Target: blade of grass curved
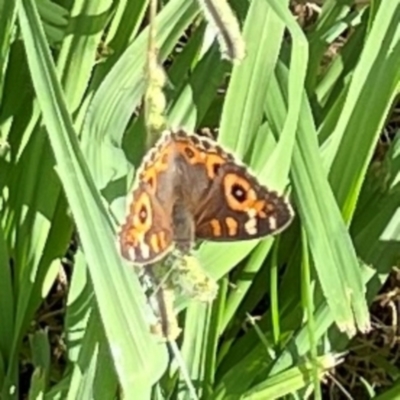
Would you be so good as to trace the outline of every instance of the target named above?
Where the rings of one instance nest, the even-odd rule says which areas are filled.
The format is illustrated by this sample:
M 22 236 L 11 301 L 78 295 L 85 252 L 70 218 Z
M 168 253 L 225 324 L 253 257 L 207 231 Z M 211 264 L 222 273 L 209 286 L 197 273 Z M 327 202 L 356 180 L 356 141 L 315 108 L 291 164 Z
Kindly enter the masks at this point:
M 322 286 L 335 319 L 340 328 L 351 334 L 355 332 L 356 323 L 361 330 L 366 330 L 369 325 L 369 316 L 364 297 L 364 287 L 355 251 L 324 172 L 320 167 L 322 163 L 320 159 L 316 133 L 310 109 L 304 95 L 299 127 L 293 159 L 292 173 L 300 216 L 306 230 L 316 269 Z M 280 64 L 277 72 L 278 80 L 272 82 L 268 95 L 269 101 L 266 105 L 268 115 L 278 133 L 283 123 L 283 118 L 275 112 L 277 103 L 284 107 L 285 102 L 282 97 L 282 88 L 286 87 L 287 74 L 286 67 Z M 352 280 L 344 278 L 352 275 Z M 274 108 L 269 105 L 275 103 Z
M 265 63 L 273 54 L 276 58 L 279 48 L 274 45 L 275 51 L 271 53 L 271 44 L 276 43 L 267 33 L 276 31 L 272 28 L 276 22 L 266 3 L 262 0 L 252 2 L 244 26 L 244 38 L 247 45 L 247 56 L 241 65 L 234 67 L 232 76 L 225 101 L 220 130 L 218 139 L 225 143 L 230 140 L 231 148 L 237 148 L 237 141 L 248 132 L 253 135 L 257 132 L 262 120 L 262 108 L 259 104 L 260 98 L 264 98 L 269 76 L 265 72 Z M 193 379 L 203 376 L 201 371 L 211 370 L 215 367 L 210 358 L 206 360 L 202 355 L 207 353 L 209 335 L 213 332 L 210 328 L 210 319 L 206 313 L 199 315 L 197 311 L 199 306 L 195 304 L 190 304 L 187 311 L 187 316 L 196 316 L 195 323 L 186 325 L 183 348 L 191 351 L 185 351 L 185 356 L 188 367 Z M 206 244 L 200 250 L 199 256 L 201 264 L 209 271 L 211 276 L 219 278 L 237 262 L 239 257 L 244 257 L 258 242 L 252 240 L 251 243 L 239 243 L 233 247 L 229 244 Z M 280 42 L 283 31 L 282 25 L 277 33 L 278 44 Z M 243 154 L 245 150 L 245 144 L 238 150 Z M 242 126 L 238 123 L 244 119 Z M 216 263 L 210 262 L 211 257 Z M 254 130 L 249 132 L 249 126 Z M 196 342 L 196 348 L 191 344 Z M 203 333 L 200 337 L 198 331 Z M 229 251 L 225 252 L 228 245 Z M 210 255 L 205 259 L 204 255 Z M 230 255 L 227 263 L 227 255 Z M 230 256 L 235 253 L 234 258 Z M 260 91 L 260 87 L 265 89 Z
M 284 28 L 283 23 L 264 1 L 253 1 L 251 5 L 245 22 L 244 35 L 245 40 L 249 45 L 246 58 L 240 66 L 235 67 L 233 72 L 224 106 L 219 137 L 223 143 L 229 141 L 242 155 L 249 148 L 253 138 L 259 131 L 266 132 L 260 126 L 262 122 L 263 110 L 263 103 L 265 99 L 270 76 L 264 69 L 267 64 L 271 75 L 277 59 Z M 302 47 L 305 41 L 303 37 L 296 42 L 297 46 L 294 55 L 294 64 L 297 68 L 298 73 L 291 75 L 290 85 L 289 89 L 293 106 L 290 110 L 291 121 L 286 124 L 282 140 L 286 146 L 277 147 L 275 152 L 281 154 L 281 162 L 279 167 L 273 166 L 281 171 L 273 177 L 273 187 L 279 186 L 282 188 L 287 179 L 300 105 L 299 90 L 298 85 L 302 88 L 305 77 L 307 54 Z M 215 266 L 211 263 L 209 257 L 204 264 L 213 276 L 223 274 L 222 265 L 227 266 L 227 258 L 233 261 L 234 255 L 237 263 L 239 257 L 245 257 L 254 247 L 259 242 L 255 240 L 249 243 L 237 243 L 233 249 L 231 245 L 228 253 L 223 251 L 224 246 L 205 245 L 200 252 L 200 256 L 206 251 L 211 249 L 216 251 L 207 253 L 215 260 Z M 290 19 L 289 25 L 293 28 L 292 18 L 287 11 L 274 4 L 285 21 Z M 264 145 L 257 148 L 260 157 L 264 157 L 263 150 L 271 144 L 266 140 Z M 272 164 L 268 162 L 264 164 L 263 172 L 271 171 Z M 190 332 L 186 331 L 185 341 L 196 334 L 194 330 Z M 213 364 L 208 366 L 203 358 L 204 370 L 213 368 Z M 206 327 L 209 321 L 203 320 L 200 325 Z M 294 28 L 292 34 L 298 34 L 297 28 Z M 275 40 L 271 36 L 272 31 L 276 36 Z M 230 269 L 236 262 L 230 262 Z M 206 337 L 202 345 L 206 346 Z M 192 310 L 189 306 L 188 313 Z M 267 241 L 272 242 L 273 238 Z
M 271 171 L 276 171 L 272 177 L 272 182 L 276 181 L 275 187 L 282 187 L 287 175 L 290 166 L 292 149 L 293 149 L 297 124 L 301 103 L 301 97 L 298 95 L 305 79 L 306 68 L 308 56 L 307 45 L 307 41 L 290 13 L 286 10 L 280 2 L 268 1 L 268 3 L 274 11 L 290 30 L 293 40 L 292 67 L 290 71 L 289 80 L 289 110 L 281 136 L 281 140 L 277 144 L 276 149 L 266 163 L 263 170 L 265 175 L 272 176 Z M 237 285 L 235 292 L 236 294 L 228 300 L 225 316 L 225 325 L 235 309 L 239 306 L 240 301 L 246 294 L 250 286 L 249 282 L 240 281 Z M 262 264 L 260 259 L 255 264 L 251 258 L 245 267 L 245 271 L 249 271 L 253 274 L 257 273 Z M 273 240 L 263 241 L 264 248 L 267 249 L 264 258 L 268 253 Z M 257 147 L 259 154 L 264 154 L 263 146 Z M 259 135 L 265 133 L 260 128 Z M 267 140 L 264 145 L 268 145 Z M 257 155 L 256 151 L 253 158 Z M 275 165 L 279 165 L 278 169 Z
M 330 140 L 330 149 L 328 157 L 332 160 L 332 165 L 329 178 L 337 200 L 346 222 L 351 220 L 371 157 L 376 147 L 376 143 L 393 101 L 398 91 L 398 84 L 400 77 L 400 72 L 398 66 L 400 62 L 400 27 L 398 23 L 400 16 L 400 1 L 396 0 L 386 4 L 381 3 L 357 66 L 354 72 L 344 105 Z
M 299 94 L 303 88 L 308 55 L 307 46 L 304 36 L 299 30 L 291 15 L 280 4 L 273 2 L 269 2 L 273 8 L 285 22 L 289 28 L 292 35 L 294 45 L 292 56 L 292 65 L 289 86 L 289 105 L 291 118 L 287 117 L 286 122 L 281 139 L 277 146 L 276 151 L 270 161 L 264 168 L 264 172 L 270 170 L 274 167 L 280 171 L 277 174 L 269 173 L 277 186 L 282 187 L 290 165 L 291 160 L 291 156 L 300 108 L 301 102 L 301 98 Z M 241 392 L 244 388 L 242 379 L 235 375 L 232 381 L 239 380 L 237 385 L 232 382 L 224 381 L 229 385 L 233 384 L 235 387 L 234 391 L 240 388 Z M 283 109 L 276 108 L 276 112 L 281 113 Z M 273 101 L 269 104 L 275 104 Z M 247 364 L 245 368 L 249 367 Z
M 32 0 L 22 0 L 19 12 L 19 18 L 34 86 L 42 109 L 44 121 L 47 127 L 50 141 L 58 164 L 58 171 L 77 225 L 85 255 L 90 271 L 95 294 L 117 372 L 124 391 L 127 396 L 136 389 L 141 390 L 155 382 L 166 368 L 167 355 L 164 347 L 156 345 L 155 340 L 150 334 L 145 319 L 146 302 L 138 281 L 132 272 L 124 266 L 114 244 L 114 234 L 110 228 L 110 221 L 102 206 L 100 197 L 95 189 L 79 147 L 65 103 L 35 6 Z
M 305 82 L 308 59 L 308 43 L 303 33 L 291 13 L 283 5 L 280 1 L 272 0 L 266 0 L 276 14 L 285 24 L 291 35 L 293 45 L 292 48 L 288 84 L 288 112 L 282 132 L 279 136 L 278 145 L 269 162 L 265 167 L 266 172 L 269 171 L 269 175 L 272 175 L 272 181 L 278 189 L 283 189 L 291 162 L 296 130 L 299 117 L 302 99 L 300 92 Z
M 284 27 L 283 23 L 275 14 L 264 0 L 255 0 L 251 5 L 247 15 L 243 33 L 247 48 L 246 58 L 238 65 L 234 67 L 224 104 L 218 140 L 229 148 L 234 150 L 241 158 L 249 148 L 253 138 L 257 133 L 262 121 L 263 111 L 262 104 L 265 98 L 269 82 L 280 48 Z M 212 276 L 218 278 L 223 275 L 248 254 L 257 244 L 258 240 L 237 243 L 233 248 L 230 244 L 220 244 L 208 243 L 201 247 L 199 255 L 202 264 L 208 269 Z M 264 158 L 262 147 L 258 149 L 260 157 Z M 253 158 L 257 157 L 253 153 Z
M 288 28 L 293 40 L 292 68 L 290 73 L 289 84 L 289 111 L 281 138 L 272 154 L 266 157 L 270 149 L 267 139 L 252 153 L 252 160 L 258 158 L 257 164 L 261 166 L 260 159 L 267 158 L 260 173 L 260 177 L 268 177 L 269 186 L 275 189 L 281 189 L 286 185 L 297 123 L 301 101 L 299 94 L 304 84 L 308 53 L 305 38 L 294 21 L 292 16 L 280 2 L 270 1 L 266 2 L 255 2 L 252 10 L 256 15 L 255 19 L 249 25 L 249 32 L 245 32 L 245 40 L 250 43 L 247 57 L 242 64 L 234 69 L 224 106 L 219 137 L 222 143 L 232 147 L 240 154 L 244 154 L 252 141 L 251 137 L 269 132 L 260 128 L 263 114 L 263 103 L 267 95 L 267 90 L 270 80 L 279 52 L 285 23 Z M 223 275 L 232 266 L 244 258 L 257 244 L 259 240 L 238 243 L 227 252 L 226 246 L 209 244 L 203 246 L 200 256 L 203 263 L 210 266 L 210 272 L 216 277 Z M 265 241 L 273 241 L 272 237 Z
M 246 56 L 240 65 L 236 65 L 233 70 L 224 104 L 219 133 L 219 140 L 229 148 L 234 149 L 239 155 L 243 156 L 248 148 L 252 138 L 258 130 L 261 124 L 263 113 L 263 104 L 268 86 L 280 49 L 284 27 L 283 23 L 275 14 L 264 0 L 257 0 L 250 5 L 243 31 L 246 46 Z

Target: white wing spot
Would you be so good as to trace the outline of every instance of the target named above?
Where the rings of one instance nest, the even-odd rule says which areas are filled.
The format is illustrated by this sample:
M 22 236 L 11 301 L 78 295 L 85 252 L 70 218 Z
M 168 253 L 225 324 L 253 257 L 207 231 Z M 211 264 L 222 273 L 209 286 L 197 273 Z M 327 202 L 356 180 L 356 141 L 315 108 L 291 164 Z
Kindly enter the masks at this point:
M 250 219 L 251 218 L 255 218 L 257 214 L 257 211 L 253 208 L 249 208 L 251 209 L 247 209 L 246 211 Z
M 250 217 L 248 221 L 244 224 L 245 230 L 249 235 L 253 235 L 257 234 L 257 223 L 256 218 L 252 217 Z
M 273 230 L 273 231 L 277 229 L 277 221 L 275 217 L 272 216 L 268 218 L 269 225 L 271 230 Z
M 141 240 L 140 247 L 142 258 L 146 258 L 145 259 L 149 258 L 150 254 L 150 248 L 143 240 L 142 242 Z
M 135 261 L 135 257 L 136 259 L 134 250 L 131 246 L 128 250 L 129 257 L 130 261 Z

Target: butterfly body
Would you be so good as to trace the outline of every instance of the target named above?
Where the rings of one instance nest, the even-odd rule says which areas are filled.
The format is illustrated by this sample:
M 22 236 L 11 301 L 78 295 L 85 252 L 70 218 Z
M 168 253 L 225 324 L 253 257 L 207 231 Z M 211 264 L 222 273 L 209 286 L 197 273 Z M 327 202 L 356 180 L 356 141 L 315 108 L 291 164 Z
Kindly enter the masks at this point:
M 138 171 L 135 186 L 125 222 L 121 228 L 119 236 L 122 254 L 130 260 L 138 264 L 150 264 L 162 258 L 176 246 L 180 251 L 189 252 L 193 243 L 196 238 L 214 241 L 233 241 L 254 239 L 282 231 L 291 221 L 293 217 L 292 208 L 285 198 L 261 185 L 255 177 L 232 155 L 212 140 L 179 130 L 165 132 L 161 138 L 145 157 Z

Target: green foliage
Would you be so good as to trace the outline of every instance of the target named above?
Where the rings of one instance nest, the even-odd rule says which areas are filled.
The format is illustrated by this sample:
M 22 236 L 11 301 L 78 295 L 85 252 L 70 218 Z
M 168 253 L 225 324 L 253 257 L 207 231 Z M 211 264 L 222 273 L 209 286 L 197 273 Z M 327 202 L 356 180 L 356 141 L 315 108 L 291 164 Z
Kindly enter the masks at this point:
M 134 269 L 119 256 L 115 242 L 117 226 L 124 216 L 125 200 L 135 168 L 144 154 L 146 141 L 143 110 L 139 107 L 143 98 L 148 29 L 145 17 L 147 1 L 78 0 L 64 1 L 0 0 L 0 222 L 0 398 L 17 399 L 22 394 L 19 379 L 22 354 L 33 364 L 29 395 L 31 399 L 115 399 L 121 391 L 126 399 L 190 398 L 192 392 L 205 399 L 256 399 L 275 398 L 296 392 L 301 399 L 313 389 L 319 397 L 319 379 L 336 361 L 356 331 L 369 329 L 368 305 L 399 256 L 397 209 L 400 203 L 398 140 L 393 141 L 383 160 L 370 167 L 380 134 L 398 94 L 400 71 L 400 1 L 377 2 L 363 8 L 351 8 L 352 1 L 327 0 L 305 36 L 284 1 L 274 0 L 230 1 L 242 25 L 247 57 L 237 66 L 221 58 L 217 42 L 208 47 L 207 32 L 196 0 L 170 0 L 162 3 L 156 21 L 159 61 L 168 60 L 166 93 L 168 124 L 192 130 L 202 127 L 219 127 L 218 140 L 245 161 L 269 187 L 282 191 L 289 187 L 297 217 L 291 227 L 277 238 L 230 244 L 203 243 L 196 254 L 203 268 L 220 283 L 218 297 L 210 306 L 182 298 L 177 302 L 183 334 L 178 340 L 184 371 L 168 361 L 168 348 L 149 332 L 148 306 Z M 67 366 L 57 375 L 52 364 L 50 333 L 41 329 L 35 316 L 55 281 L 75 227 L 78 232 L 80 247 L 76 255 L 64 311 L 63 336 Z M 324 58 L 330 45 L 348 29 L 348 40 L 327 63 Z M 189 26 L 191 30 L 182 52 L 173 51 Z M 227 73 L 231 75 L 223 97 L 216 91 L 225 85 Z M 29 332 L 30 344 L 27 350 L 24 339 Z M 261 319 L 248 318 L 261 311 Z

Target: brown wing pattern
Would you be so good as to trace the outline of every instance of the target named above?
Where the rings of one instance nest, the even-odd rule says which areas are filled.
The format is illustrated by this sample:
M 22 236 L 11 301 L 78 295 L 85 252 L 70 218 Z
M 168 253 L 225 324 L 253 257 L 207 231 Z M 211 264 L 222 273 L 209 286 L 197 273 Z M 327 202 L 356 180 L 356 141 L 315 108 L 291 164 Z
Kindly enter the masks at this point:
M 293 217 L 293 211 L 289 203 L 284 197 L 260 184 L 256 178 L 247 172 L 247 169 L 235 163 L 227 162 L 221 168 L 209 191 L 207 196 L 199 205 L 195 212 L 196 237 L 214 241 L 228 241 L 247 240 L 279 233 L 289 225 Z
M 215 241 L 232 241 L 253 239 L 277 233 L 286 228 L 293 218 L 293 211 L 286 198 L 260 184 L 247 168 L 235 159 L 233 155 L 223 149 L 215 141 L 178 130 L 166 132 L 146 156 L 137 174 L 137 184 L 125 223 L 121 228 L 120 238 L 121 250 L 124 256 L 139 264 L 151 263 L 161 258 L 173 248 L 175 240 L 178 247 L 189 249 L 194 237 Z
M 162 206 L 155 195 L 151 192 L 151 187 L 141 181 L 133 193 L 133 197 L 125 223 L 121 227 L 119 238 L 122 255 L 133 262 L 139 264 L 148 264 L 157 261 L 167 254 L 173 247 L 173 230 L 171 217 Z

